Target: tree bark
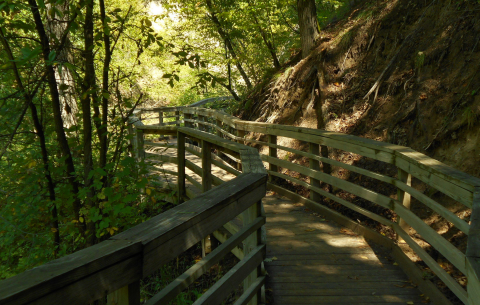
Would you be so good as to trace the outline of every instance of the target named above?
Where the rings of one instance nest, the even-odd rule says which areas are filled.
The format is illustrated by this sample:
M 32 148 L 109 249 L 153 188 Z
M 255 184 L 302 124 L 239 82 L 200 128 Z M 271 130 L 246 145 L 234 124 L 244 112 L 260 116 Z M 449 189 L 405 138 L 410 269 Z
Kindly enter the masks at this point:
M 100 0 L 99 2 L 101 19 L 103 27 L 103 33 L 105 54 L 103 70 L 102 81 L 102 125 L 100 131 L 100 165 L 99 163 L 100 168 L 105 168 L 107 161 L 107 154 L 108 146 L 107 135 L 108 113 L 108 100 L 109 92 L 108 88 L 109 84 L 109 73 L 111 58 L 111 54 L 110 37 L 107 30 L 108 25 L 106 20 L 105 5 L 104 0 Z M 103 180 L 104 185 L 107 180 L 106 175 Z M 92 43 L 93 46 L 93 40 Z
M 319 34 L 318 20 L 317 22 L 316 11 L 315 0 L 297 0 L 297 6 L 299 22 L 301 43 L 302 54 L 302 58 L 307 57 L 315 43 L 315 41 L 318 37 L 320 33 Z
M 221 24 L 214 11 L 212 1 L 210 0 L 206 0 L 207 7 L 210 14 L 209 16 L 212 21 L 215 25 L 219 34 L 224 41 L 231 55 L 235 62 L 235 64 L 241 75 L 248 89 L 252 89 L 252 85 L 246 73 L 238 59 L 237 55 L 234 49 L 230 38 L 228 34 L 224 30 Z
M 78 197 L 79 190 L 79 186 L 76 180 L 76 173 L 71 152 L 65 132 L 62 118 L 60 96 L 58 90 L 57 83 L 53 66 L 46 63 L 49 61 L 50 49 L 49 42 L 36 0 L 28 0 L 29 5 L 33 16 L 37 32 L 41 41 L 42 53 L 44 59 L 47 78 L 47 83 L 49 88 L 52 106 L 55 130 L 59 144 L 63 157 L 65 157 L 65 164 L 67 168 L 67 174 L 69 183 L 71 186 L 74 199 L 73 204 L 73 208 L 76 220 L 80 222 L 80 213 L 81 203 Z M 85 230 L 85 226 L 81 222 L 80 227 L 81 233 L 84 234 Z
M 57 81 L 58 90 L 60 95 L 60 99 L 63 123 L 66 128 L 70 128 L 72 126 L 77 124 L 76 116 L 78 113 L 78 109 L 75 86 L 73 75 L 69 68 L 64 66 L 60 70 L 57 65 L 54 68 Z M 57 3 L 52 4 L 48 3 L 46 5 L 48 11 L 54 5 L 64 16 L 56 16 L 53 18 L 47 15 L 46 29 L 47 29 L 50 41 L 60 44 L 63 35 L 66 35 L 65 45 L 67 46 L 71 45 L 67 31 L 69 16 L 69 1 L 65 1 L 62 5 Z M 63 47 L 57 54 L 57 61 L 61 63 L 68 62 L 68 63 L 73 62 L 68 48 Z

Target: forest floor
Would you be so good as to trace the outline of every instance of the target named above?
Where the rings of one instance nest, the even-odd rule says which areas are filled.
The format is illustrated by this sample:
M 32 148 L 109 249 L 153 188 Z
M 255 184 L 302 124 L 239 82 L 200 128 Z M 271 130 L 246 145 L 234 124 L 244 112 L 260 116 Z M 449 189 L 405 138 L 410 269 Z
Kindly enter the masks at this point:
M 298 55 L 292 53 L 292 60 L 279 72 L 258 85 L 248 97 L 238 115 L 243 119 L 313 128 L 317 128 L 317 119 L 311 103 L 311 83 L 317 80 L 315 70 L 320 64 L 325 67 L 326 86 L 322 89 L 324 101 L 322 107 L 326 130 L 339 132 L 410 147 L 459 170 L 480 178 L 480 72 L 480 4 L 470 1 L 438 1 L 387 0 L 383 1 L 365 1 L 355 6 L 343 18 L 323 29 L 317 46 L 307 58 L 300 60 Z M 412 210 L 463 252 L 466 246 L 466 236 L 413 199 Z M 329 153 L 332 158 L 387 175 L 396 176 L 396 167 L 339 150 L 331 149 Z M 467 222 L 471 212 L 462 205 L 413 178 L 412 185 L 444 205 Z M 388 196 L 396 196 L 396 189 L 336 168 L 334 175 L 350 180 Z M 461 285 L 466 286 L 466 279 L 412 231 L 412 235 Z M 326 201 L 331 206 L 355 219 L 359 219 L 388 237 L 393 234 L 388 228 L 372 223 L 347 209 Z M 279 137 L 279 144 L 302 150 L 308 149 L 305 143 Z M 444 286 L 412 252 L 412 259 L 417 260 L 428 276 L 443 290 Z M 278 156 L 298 163 L 307 164 L 307 159 L 285 153 Z M 362 203 L 358 198 L 350 198 L 351 194 L 332 188 L 337 195 Z M 308 191 L 290 183 L 288 187 L 307 197 Z M 395 220 L 395 213 L 378 210 L 389 218 Z M 453 303 L 459 302 L 450 294 Z

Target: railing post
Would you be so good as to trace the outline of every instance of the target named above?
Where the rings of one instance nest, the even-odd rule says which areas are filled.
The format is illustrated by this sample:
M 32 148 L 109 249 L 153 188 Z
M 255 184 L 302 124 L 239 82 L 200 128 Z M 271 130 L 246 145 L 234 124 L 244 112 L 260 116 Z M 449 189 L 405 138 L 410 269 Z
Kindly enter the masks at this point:
M 261 227 L 244 240 L 243 245 L 244 254 L 245 256 L 255 249 L 262 242 L 261 233 Z M 260 201 L 255 203 L 250 207 L 242 213 L 243 225 L 244 227 L 254 221 L 257 217 L 261 216 L 261 212 L 262 202 Z M 258 277 L 262 275 L 262 265 L 259 265 L 254 271 L 244 279 L 243 284 L 243 290 L 246 291 L 255 281 Z M 248 305 L 256 305 L 261 303 L 261 290 L 259 290 L 256 295 L 249 301 Z
M 216 118 L 216 123 L 217 127 L 222 128 L 223 126 L 223 122 L 221 120 L 217 119 Z M 218 136 L 222 138 L 223 138 L 223 135 L 221 131 L 217 129 L 216 134 Z M 218 154 L 216 154 L 220 157 L 222 156 L 222 152 L 218 150 Z
M 129 139 L 130 145 L 129 149 L 130 151 L 131 157 L 135 158 L 136 154 L 136 139 L 135 137 L 136 133 L 134 132 L 134 128 L 132 123 L 131 125 L 130 121 L 127 126 L 128 133 L 131 135 L 130 141 Z
M 194 124 L 191 123 L 193 122 L 187 122 L 187 120 L 191 120 L 192 118 L 192 114 L 186 113 L 184 113 L 185 127 L 192 128 L 194 128 Z
M 404 205 L 407 209 L 410 209 L 411 199 L 411 195 L 408 193 L 399 189 L 397 189 L 397 197 L 398 201 Z M 399 168 L 398 169 L 398 180 L 408 185 L 409 186 L 411 186 L 411 174 Z M 397 223 L 398 221 L 399 225 L 404 231 L 408 232 L 409 224 L 407 223 L 402 219 L 398 216 Z M 402 240 L 402 239 L 397 233 L 397 240 Z
M 206 192 L 212 188 L 211 166 L 211 145 L 209 142 L 202 140 L 202 192 Z
M 117 290 L 111 293 L 107 297 L 107 305 L 140 305 L 140 281 L 135 281 L 137 282 L 132 283 Z
M 175 120 L 177 121 L 176 126 L 179 127 L 180 127 L 180 123 L 178 121 L 180 120 L 180 116 L 179 111 L 175 111 Z
M 202 192 L 206 192 L 212 188 L 211 165 L 212 165 L 211 160 L 211 144 L 208 142 L 203 140 L 201 141 L 202 153 L 201 157 L 202 161 Z M 206 244 L 209 237 L 210 236 L 206 236 L 202 241 L 202 257 L 206 257 Z
M 203 124 L 199 123 L 198 125 L 198 129 L 201 131 L 205 131 L 205 126 Z M 202 115 L 198 115 L 198 120 L 202 122 L 206 121 L 205 120 L 205 117 Z
M 480 187 L 476 186 L 473 196 L 472 209 L 472 213 L 470 217 L 470 232 L 468 238 L 466 255 L 467 285 L 468 305 L 477 305 L 480 299 Z
M 320 149 L 319 144 L 313 143 L 309 143 L 309 153 L 319 156 L 320 154 Z M 310 169 L 318 171 L 320 170 L 320 165 L 319 161 L 311 158 L 309 160 L 309 165 Z M 321 196 L 316 192 L 312 190 L 310 190 L 310 199 L 316 202 L 318 202 L 321 200 Z M 312 186 L 320 188 L 320 181 L 311 177 L 310 178 L 310 183 Z
M 238 137 L 243 139 L 245 136 L 245 131 L 240 129 L 236 129 L 236 133 L 237 137 Z M 237 163 L 237 168 L 240 172 L 242 170 L 242 166 L 241 163 Z M 244 141 L 242 140 L 237 140 L 238 143 L 243 144 L 244 144 Z
M 277 136 L 268 134 L 268 143 L 270 144 L 277 145 Z M 269 156 L 275 158 L 277 158 L 277 148 L 275 147 L 270 147 L 269 145 Z M 276 165 L 269 163 L 269 171 L 276 172 L 278 172 L 278 168 L 277 165 Z M 271 182 L 273 177 L 272 175 L 269 175 L 269 181 Z
M 178 179 L 177 183 L 178 189 L 178 203 L 182 203 L 184 198 L 186 197 L 185 174 L 185 134 L 181 133 L 182 132 L 177 132 L 177 154 L 178 166 L 177 170 L 178 174 Z
M 161 110 L 158 112 L 159 116 L 159 126 L 164 126 L 163 110 L 162 112 Z M 164 134 L 163 136 L 162 134 L 159 138 L 159 140 L 161 140 L 165 138 Z

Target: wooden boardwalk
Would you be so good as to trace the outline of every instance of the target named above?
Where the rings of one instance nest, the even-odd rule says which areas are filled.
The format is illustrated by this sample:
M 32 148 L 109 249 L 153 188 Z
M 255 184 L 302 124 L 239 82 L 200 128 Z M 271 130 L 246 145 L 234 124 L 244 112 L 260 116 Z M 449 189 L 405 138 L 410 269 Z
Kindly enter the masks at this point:
M 310 211 L 301 204 L 280 197 L 270 191 L 263 201 L 267 218 L 267 259 L 265 263 L 268 274 L 266 286 L 267 294 L 267 304 L 357 304 L 423 304 L 421 294 L 411 283 L 403 272 L 380 247 L 368 243 L 364 238 L 317 214 Z M 223 175 L 224 171 L 212 165 L 212 172 L 226 181 L 234 178 L 233 174 Z M 176 164 L 166 163 L 157 167 L 158 173 L 162 173 L 162 169 L 177 171 Z M 197 156 L 187 153 L 186 158 L 201 167 L 201 160 Z M 171 157 L 176 157 L 176 149 L 160 149 L 162 153 Z M 163 178 L 172 184 L 176 184 L 175 176 L 161 174 Z M 146 144 L 146 151 L 152 152 L 157 149 L 151 150 Z M 176 144 L 176 140 L 169 140 L 169 144 Z M 190 176 L 193 172 L 187 170 Z

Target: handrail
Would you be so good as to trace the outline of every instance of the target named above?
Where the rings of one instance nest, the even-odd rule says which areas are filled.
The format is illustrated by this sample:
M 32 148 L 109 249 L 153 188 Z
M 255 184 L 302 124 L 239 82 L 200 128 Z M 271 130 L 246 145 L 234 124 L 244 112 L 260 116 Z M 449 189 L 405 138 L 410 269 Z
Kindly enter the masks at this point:
M 268 186 L 273 191 L 304 203 L 309 207 L 357 228 L 362 227 L 358 223 L 354 223 L 318 202 L 321 195 L 367 217 L 390 227 L 395 231 L 399 239 L 403 239 L 414 251 L 459 299 L 466 304 L 480 304 L 480 194 L 480 180 L 406 147 L 339 133 L 307 128 L 256 122 L 244 121 L 222 112 L 210 109 L 189 107 L 168 107 L 165 108 L 141 109 L 142 113 L 155 113 L 176 112 L 178 122 L 183 115 L 184 127 L 202 130 L 239 143 L 249 143 L 267 148 L 269 153 L 261 154 L 262 161 L 268 164 L 269 181 Z M 467 252 L 463 253 L 429 226 L 409 209 L 413 198 L 430 209 L 468 236 Z M 398 173 L 396 177 L 382 174 L 332 159 L 320 152 L 320 147 L 328 147 L 356 154 L 395 166 Z M 381 194 L 357 183 L 343 179 L 320 168 L 320 164 L 328 165 L 384 183 L 397 190 L 397 198 Z M 431 189 L 435 189 L 457 201 L 473 211 L 469 222 L 447 209 L 443 205 L 412 186 L 412 176 L 424 183 Z M 434 248 L 468 278 L 467 291 L 438 264 L 407 232 L 412 228 Z M 396 223 L 376 213 L 374 209 L 351 202 L 321 188 L 321 182 L 332 185 L 383 208 L 394 211 L 398 217 Z M 273 177 L 278 177 L 302 186 L 310 190 L 310 198 L 306 198 L 275 184 Z M 277 155 L 280 150 L 307 158 L 309 165 L 305 166 L 280 159 Z M 306 144 L 311 148 L 308 152 L 276 142 L 285 138 L 294 139 Z M 279 167 L 298 173 L 308 178 L 310 182 L 295 178 L 280 172 Z M 430 296 L 440 303 L 450 303 L 444 296 Z M 390 242 L 391 251 L 404 255 L 394 243 Z M 432 286 L 424 284 L 420 289 L 427 290 Z M 253 135 L 246 138 L 247 133 Z
M 156 271 L 163 265 L 179 255 L 241 214 L 242 225 L 237 232 L 174 282 L 149 301 L 147 304 L 165 304 L 174 297 L 228 253 L 243 243 L 243 259 L 202 297 L 195 304 L 219 304 L 230 290 L 225 288 L 233 283 L 240 284 L 243 280 L 245 293 L 241 296 L 250 300 L 251 304 L 257 304 L 261 299 L 260 289 L 263 285 L 266 276 L 258 269 L 265 257 L 265 236 L 264 231 L 265 217 L 260 200 L 265 196 L 267 175 L 256 149 L 236 143 L 232 146 L 230 142 L 207 133 L 174 126 L 161 127 L 144 125 L 137 117 L 131 116 L 128 130 L 136 136 L 131 140 L 135 151 L 131 152 L 139 159 L 143 159 L 146 155 L 143 149 L 144 134 L 176 135 L 180 139 L 178 148 L 185 147 L 185 137 L 194 137 L 203 143 L 202 153 L 205 164 L 209 164 L 210 152 L 209 147 L 224 147 L 237 153 L 243 165 L 243 172 L 233 179 L 219 185 L 213 189 L 209 189 L 208 182 L 210 177 L 207 167 L 203 166 L 205 188 L 202 194 L 151 219 L 98 244 L 50 262 L 0 282 L 0 304 L 87 304 L 104 297 L 108 295 L 108 304 L 140 304 L 140 280 Z M 178 164 L 185 164 L 184 150 L 179 152 L 177 159 Z

